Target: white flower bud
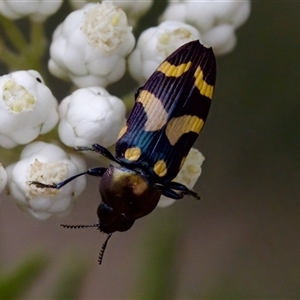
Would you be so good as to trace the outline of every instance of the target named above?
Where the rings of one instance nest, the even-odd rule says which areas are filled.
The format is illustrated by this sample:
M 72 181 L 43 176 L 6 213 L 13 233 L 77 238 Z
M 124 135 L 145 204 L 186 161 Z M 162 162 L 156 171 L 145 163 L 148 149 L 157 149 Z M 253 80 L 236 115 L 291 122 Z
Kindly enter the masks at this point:
M 57 102 L 49 89 L 43 82 L 41 75 L 36 71 L 31 70 L 29 71 L 17 71 L 0 77 L 0 146 L 7 148 L 11 148 L 21 144 L 29 143 L 41 134 L 44 134 L 51 130 L 58 122 Z
M 133 78 L 141 84 L 145 82 L 160 64 L 169 55 L 182 45 L 193 40 L 200 39 L 200 35 L 197 29 L 189 25 L 176 21 L 165 21 L 158 26 L 150 28 L 144 31 L 140 36 L 135 49 L 128 58 L 129 71 Z
M 153 0 L 140 1 L 135 1 L 113 0 L 104 0 L 101 2 L 109 2 L 116 6 L 120 8 L 126 13 L 128 20 L 128 21 L 131 26 L 135 26 L 139 19 L 148 11 L 151 6 L 153 2 Z M 86 4 L 92 1 L 88 1 L 84 0 L 85 1 L 70 0 L 70 2 L 71 6 L 75 9 L 79 9 L 83 7 Z M 97 2 L 99 1 L 95 1 L 93 2 Z
M 189 189 L 193 189 L 194 186 L 198 179 L 201 174 L 202 170 L 201 167 L 205 159 L 201 152 L 195 148 L 191 148 L 190 152 L 188 154 L 183 166 L 177 175 L 172 181 L 180 183 L 184 185 Z M 158 204 L 158 207 L 165 207 L 170 205 L 174 203 L 176 200 L 169 198 L 165 196 L 161 196 L 160 200 Z
M 236 42 L 235 30 L 245 22 L 249 16 L 250 12 L 250 0 L 240 1 L 223 1 L 221 2 L 216 0 L 200 1 L 191 1 L 187 0 L 171 1 L 161 18 L 161 21 L 168 20 L 177 20 L 195 26 L 199 31 L 202 37 L 202 41 L 205 45 L 213 47 L 215 54 L 218 55 L 224 54 L 230 52 L 234 47 Z
M 57 0 L 53 1 L 46 0 L 30 1 L 29 4 L 27 0 L 23 1 L 7 0 L 5 1 L 0 1 L 0 13 L 4 16 L 10 19 L 17 19 L 25 17 L 29 17 L 33 20 L 38 22 L 42 22 L 49 16 L 57 12 L 60 7 L 62 3 L 62 0 Z
M 116 7 L 109 3 L 96 4 L 88 4 L 81 9 L 73 12 L 55 30 L 50 48 L 50 58 L 48 65 L 50 72 L 54 75 L 62 79 L 70 80 L 79 87 L 96 86 L 101 86 L 103 87 L 120 79 L 125 74 L 125 58 L 132 50 L 134 46 L 135 40 L 130 28 L 127 24 L 127 19 L 125 14 L 121 9 Z
M 3 191 L 6 185 L 7 181 L 7 173 L 2 164 L 0 162 L 0 194 Z
M 90 146 L 94 143 L 98 143 L 105 147 L 109 147 L 117 141 L 117 138 L 120 131 L 125 122 L 125 115 L 126 111 L 124 103 L 118 98 L 109 94 L 104 88 L 98 87 L 81 88 L 77 90 L 63 100 L 60 105 L 59 108 L 60 121 L 58 130 L 61 141 L 68 146 L 72 147 L 81 146 Z
M 69 155 L 57 146 L 41 142 L 36 142 L 26 146 L 21 153 L 20 161 L 11 165 L 7 168 L 9 189 L 19 208 L 28 212 L 35 217 L 42 220 L 46 219 L 53 215 L 58 215 L 68 213 L 72 208 L 75 200 L 83 191 L 86 184 L 86 180 L 84 176 L 79 177 L 66 185 L 60 189 L 40 188 L 30 183 L 33 181 L 38 181 L 47 184 L 54 184 L 60 182 L 73 175 L 85 171 L 86 167 L 84 161 L 80 156 L 71 154 Z

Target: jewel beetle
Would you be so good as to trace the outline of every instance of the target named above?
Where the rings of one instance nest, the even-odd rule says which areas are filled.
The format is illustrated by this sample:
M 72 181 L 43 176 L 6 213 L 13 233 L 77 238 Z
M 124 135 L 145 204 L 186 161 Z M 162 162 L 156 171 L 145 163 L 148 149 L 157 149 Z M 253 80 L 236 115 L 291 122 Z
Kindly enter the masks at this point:
M 143 86 L 139 88 L 135 95 L 135 103 L 125 125 L 121 130 L 115 148 L 115 155 L 111 154 L 108 150 L 100 145 L 95 144 L 90 147 L 80 147 L 76 150 L 82 151 L 86 150 L 96 152 L 115 162 L 119 166 L 111 165 L 107 168 L 101 167 L 93 168 L 71 177 L 60 183 L 49 185 L 38 182 L 31 182 L 38 186 L 58 189 L 79 176 L 86 174 L 101 177 L 99 188 L 102 200 L 97 211 L 99 223 L 91 225 L 62 225 L 63 227 L 74 228 L 95 227 L 108 236 L 99 254 L 99 264 L 101 264 L 106 245 L 113 232 L 118 231 L 122 232 L 130 229 L 136 220 L 152 212 L 157 205 L 161 195 L 180 200 L 185 195 L 191 195 L 195 198 L 199 198 L 197 194 L 183 185 L 172 181 L 181 169 L 187 155 L 197 138 L 206 120 L 213 95 L 216 76 L 216 63 L 213 50 L 202 45 L 197 39 L 180 47 L 163 61 Z

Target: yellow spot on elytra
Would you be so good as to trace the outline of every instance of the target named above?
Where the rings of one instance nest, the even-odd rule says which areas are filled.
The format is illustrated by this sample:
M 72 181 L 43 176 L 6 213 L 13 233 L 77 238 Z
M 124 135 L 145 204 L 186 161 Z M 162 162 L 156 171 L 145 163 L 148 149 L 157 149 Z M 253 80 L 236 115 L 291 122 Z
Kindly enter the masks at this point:
M 189 70 L 189 69 L 191 65 L 191 61 L 187 62 L 189 63 L 184 63 L 177 66 L 175 65 L 170 64 L 168 61 L 164 61 L 156 70 L 162 72 L 165 76 L 172 77 L 179 77 L 184 73 Z
M 160 160 L 156 162 L 153 169 L 156 174 L 160 177 L 162 177 L 166 175 L 167 173 L 167 168 L 166 163 L 162 160 Z
M 127 130 L 127 124 L 123 126 L 118 136 L 118 140 L 121 139 L 126 132 Z
M 141 103 L 147 116 L 147 120 L 144 125 L 145 132 L 146 131 L 156 131 L 161 129 L 167 122 L 168 113 L 167 112 L 163 106 L 162 102 L 153 94 L 145 90 L 142 90 L 139 94 L 139 95 L 136 101 Z
M 175 145 L 179 138 L 184 134 L 190 132 L 194 132 L 198 134 L 199 134 L 204 124 L 204 120 L 196 116 L 189 115 L 185 115 L 180 117 L 172 118 L 168 123 L 166 129 L 166 135 L 171 145 Z
M 124 155 L 126 159 L 130 161 L 134 161 L 138 160 L 141 154 L 141 149 L 137 147 L 132 147 L 134 148 L 129 148 L 126 150 Z
M 196 70 L 194 75 L 195 79 L 195 85 L 199 90 L 201 95 L 203 95 L 211 99 L 212 99 L 214 88 L 214 86 L 213 85 L 209 85 L 203 78 L 204 76 L 203 72 L 199 66 L 198 66 Z

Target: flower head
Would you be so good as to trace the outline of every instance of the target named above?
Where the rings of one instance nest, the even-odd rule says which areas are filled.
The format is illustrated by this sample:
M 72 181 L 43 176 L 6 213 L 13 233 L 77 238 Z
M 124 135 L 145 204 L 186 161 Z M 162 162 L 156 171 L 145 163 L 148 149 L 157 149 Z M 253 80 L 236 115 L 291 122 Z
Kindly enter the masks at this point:
M 25 144 L 30 142 L 36 138 L 39 134 L 43 134 L 51 130 L 58 123 L 57 102 L 49 89 L 43 82 L 41 75 L 35 71 L 31 70 L 29 71 L 17 71 L 0 77 L 0 145 L 5 148 L 11 148 L 21 144 Z
M 250 13 L 250 1 L 221 1 L 213 0 L 203 1 L 175 0 L 177 1 L 169 0 L 170 3 L 161 18 L 162 21 L 169 20 L 177 20 L 195 26 L 199 31 L 202 37 L 202 42 L 208 46 L 212 46 L 216 55 L 224 54 L 229 52 L 234 48 L 236 41 L 235 30 L 243 24 L 247 19 Z
M 41 188 L 37 187 L 30 182 L 37 181 L 47 184 L 57 183 L 75 174 L 85 170 L 85 164 L 83 159 L 77 155 L 69 155 L 57 146 L 41 142 L 36 142 L 26 146 L 23 150 L 19 161 L 9 166 L 7 170 L 9 178 L 8 182 L 10 192 L 18 205 L 22 210 L 27 211 L 36 218 L 41 219 L 46 219 L 55 214 L 63 214 L 69 212 L 74 204 L 74 200 L 81 194 L 85 187 L 86 183 L 85 177 L 79 177 L 58 191 L 57 189 Z
M 71 80 L 79 87 L 84 87 L 98 85 L 104 87 L 109 84 L 118 80 L 122 77 L 125 71 L 125 57 L 130 53 L 134 46 L 135 40 L 131 31 L 131 27 L 127 25 L 127 19 L 125 14 L 121 9 L 114 6 L 110 3 L 88 4 L 81 9 L 73 12 L 58 26 L 53 35 L 53 39 L 50 48 L 50 58 L 48 65 L 50 72 L 57 77 L 64 79 Z
M 150 76 L 164 59 L 182 45 L 193 40 L 200 39 L 200 35 L 197 29 L 189 25 L 176 21 L 165 21 L 158 26 L 150 28 L 144 31 L 140 36 L 135 49 L 128 58 L 129 71 L 133 78 L 137 80 L 140 83 L 144 83 Z
M 70 147 L 83 146 L 89 146 L 94 143 L 98 143 L 106 147 L 110 146 L 116 142 L 119 133 L 125 121 L 125 104 L 118 98 L 109 94 L 104 88 L 98 87 L 90 87 L 76 90 L 76 91 L 62 101 L 59 107 L 60 122 L 59 125 L 59 135 L 62 142 Z

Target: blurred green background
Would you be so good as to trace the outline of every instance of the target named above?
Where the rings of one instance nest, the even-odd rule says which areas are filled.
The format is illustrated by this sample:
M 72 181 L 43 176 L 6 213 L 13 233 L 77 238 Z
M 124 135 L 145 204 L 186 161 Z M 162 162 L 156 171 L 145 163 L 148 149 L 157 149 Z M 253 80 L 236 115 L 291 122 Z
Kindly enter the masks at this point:
M 300 167 L 300 103 L 299 99 L 300 43 L 300 1 L 253 1 L 250 19 L 237 31 L 238 39 L 237 46 L 231 54 L 217 58 L 218 73 L 216 90 L 209 118 L 197 145 L 206 158 L 202 174 L 196 188 L 202 199 L 198 202 L 187 197 L 169 208 L 157 209 L 150 215 L 136 222 L 130 231 L 123 233 L 115 233 L 110 241 L 101 268 L 97 264 L 97 257 L 105 237 L 94 229 L 76 230 L 66 230 L 59 227 L 59 223 L 74 224 L 91 224 L 97 222 L 96 209 L 99 203 L 98 188 L 98 179 L 90 178 L 86 192 L 80 197 L 72 215 L 41 222 L 18 210 L 9 197 L 1 196 L 0 211 L 0 274 L 10 274 L 31 253 L 39 253 L 31 257 L 37 264 L 30 272 L 44 270 L 33 284 L 25 284 L 29 289 L 17 298 L 44 299 L 249 299 L 300 299 L 300 293 L 300 203 L 299 171 Z M 153 16 L 163 1 L 157 1 L 144 24 L 155 24 Z M 63 91 L 58 80 L 58 89 Z M 46 255 L 46 261 L 41 256 Z

